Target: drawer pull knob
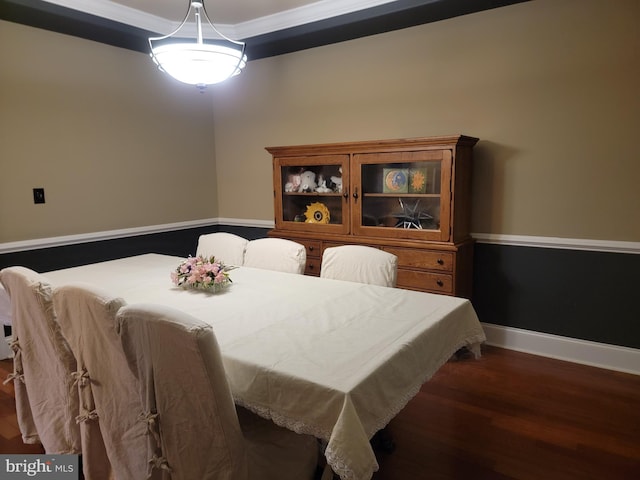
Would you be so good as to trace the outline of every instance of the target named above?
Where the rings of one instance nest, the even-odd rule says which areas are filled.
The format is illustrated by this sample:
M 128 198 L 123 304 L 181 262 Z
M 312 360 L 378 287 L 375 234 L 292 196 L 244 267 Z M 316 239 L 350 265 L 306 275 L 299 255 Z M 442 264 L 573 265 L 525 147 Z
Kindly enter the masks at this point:
M 442 280 L 438 279 L 437 282 L 436 282 L 439 287 L 443 287 L 444 284 Z
M 314 268 L 314 264 L 312 263 L 308 265 L 309 270 L 313 270 Z
M 442 258 L 438 258 L 437 261 L 437 262 L 439 265 L 443 265 L 444 263 L 443 259 Z
M 309 251 L 313 251 L 314 249 L 314 247 L 313 246 L 309 246 Z

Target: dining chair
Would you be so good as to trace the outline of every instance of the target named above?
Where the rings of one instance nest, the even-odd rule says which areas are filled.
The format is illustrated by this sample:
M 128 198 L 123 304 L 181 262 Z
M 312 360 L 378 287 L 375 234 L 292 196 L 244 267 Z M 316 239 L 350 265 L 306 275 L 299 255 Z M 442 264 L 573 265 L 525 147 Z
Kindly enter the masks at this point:
M 335 279 L 391 287 L 395 287 L 397 278 L 397 256 L 377 248 L 360 245 L 343 245 L 324 249 L 322 258 L 320 276 L 324 278 Z
M 306 261 L 306 251 L 304 246 L 296 242 L 290 240 L 278 238 L 260 238 L 248 242 L 245 253 L 244 266 L 297 274 L 303 274 L 305 269 Z
M 47 454 L 81 454 L 80 431 L 76 421 L 79 409 L 72 372 L 76 371 L 76 360 L 55 318 L 52 300 L 52 288 L 43 276 L 25 267 L 15 266 L 3 269 L 0 273 L 0 280 L 10 297 L 12 316 L 13 373 L 6 379 L 14 381 L 17 419 L 24 443 L 41 443 Z
M 227 265 L 239 266 L 243 265 L 246 246 L 249 241 L 241 236 L 225 232 L 214 232 L 216 233 L 204 234 L 199 237 L 196 253 L 197 257 L 201 255 L 208 257 L 215 256 L 216 259 L 221 261 Z
M 315 476 L 319 446 L 315 438 L 285 429 L 240 407 L 236 408 L 227 380 L 219 346 L 212 327 L 183 312 L 164 306 L 148 304 L 132 304 L 122 308 L 117 315 L 117 326 L 129 365 L 138 382 L 143 406 L 141 417 L 154 419 L 150 426 L 148 456 L 150 466 L 171 471 L 171 480 L 311 480 Z
M 141 407 L 135 379 L 128 366 L 115 325 L 115 314 L 126 302 L 90 284 L 66 284 L 53 290 L 53 302 L 59 324 L 77 359 L 77 370 L 75 374 L 80 402 L 80 413 L 78 417 L 81 428 L 84 476 L 87 480 L 106 479 L 146 479 L 147 468 L 146 447 L 146 426 L 138 417 Z

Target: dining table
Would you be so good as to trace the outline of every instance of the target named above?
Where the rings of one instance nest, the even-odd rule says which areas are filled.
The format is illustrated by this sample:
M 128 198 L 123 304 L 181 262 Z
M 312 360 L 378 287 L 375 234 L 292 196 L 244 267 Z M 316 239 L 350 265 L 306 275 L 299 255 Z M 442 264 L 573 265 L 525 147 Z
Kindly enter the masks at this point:
M 480 346 L 487 338 L 469 299 L 240 266 L 229 271 L 230 285 L 217 293 L 176 287 L 169 276 L 185 258 L 158 254 L 141 255 L 42 273 L 54 288 L 65 284 L 89 283 L 125 300 L 129 304 L 143 302 L 160 304 L 179 309 L 212 326 L 220 347 L 227 376 L 236 404 L 295 432 L 312 435 L 321 440 L 328 466 L 344 480 L 367 480 L 378 470 L 378 463 L 370 441 L 376 432 L 385 427 L 418 392 L 424 383 L 461 348 L 467 347 L 479 357 Z

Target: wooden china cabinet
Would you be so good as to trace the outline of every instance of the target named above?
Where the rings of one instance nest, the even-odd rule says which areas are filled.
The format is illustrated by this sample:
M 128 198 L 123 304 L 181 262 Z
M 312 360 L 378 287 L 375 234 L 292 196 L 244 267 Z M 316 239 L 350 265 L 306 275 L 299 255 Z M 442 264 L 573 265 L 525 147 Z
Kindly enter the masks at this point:
M 323 250 L 328 247 L 347 244 L 359 244 L 375 247 L 397 255 L 399 264 L 397 287 L 470 298 L 472 288 L 473 241 L 470 236 L 472 148 L 479 139 L 461 135 L 450 136 L 311 145 L 271 147 L 265 148 L 273 157 L 275 213 L 275 229 L 269 232 L 269 236 L 290 239 L 305 245 L 307 254 L 306 274 L 319 276 Z

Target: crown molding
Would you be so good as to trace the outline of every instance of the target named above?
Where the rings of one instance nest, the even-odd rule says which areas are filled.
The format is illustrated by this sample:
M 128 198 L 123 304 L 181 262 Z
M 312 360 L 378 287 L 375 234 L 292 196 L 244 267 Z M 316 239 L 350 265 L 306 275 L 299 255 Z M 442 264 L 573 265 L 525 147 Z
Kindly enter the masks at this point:
M 145 18 L 150 18 L 165 21 L 167 20 L 160 17 L 107 0 L 41 0 L 44 2 L 85 13 L 93 15 L 142 28 L 147 28 L 144 26 Z
M 211 12 L 210 19 L 223 34 L 235 38 L 247 38 L 289 28 L 367 9 L 394 2 L 396 0 L 322 0 L 308 5 L 280 12 L 270 15 L 235 24 L 220 24 L 215 21 L 215 12 Z M 182 18 L 168 19 L 110 1 L 106 0 L 42 0 L 48 3 L 85 13 L 153 32 L 164 33 L 169 33 L 176 29 L 181 22 Z M 188 32 L 195 32 L 195 26 L 187 24 Z
M 310 5 L 234 25 L 215 24 L 222 34 L 234 39 L 245 41 L 247 45 L 246 53 L 250 61 L 378 34 L 524 2 L 532 0 L 323 0 Z M 107 0 L 0 0 L 0 19 L 98 42 L 147 54 L 149 50 L 148 38 L 169 33 L 175 30 L 182 19 L 172 21 L 119 5 Z
M 240 23 L 232 27 L 240 38 L 249 38 L 306 24 L 313 23 L 348 14 L 368 9 L 393 2 L 395 0 L 324 0 L 305 6 Z

